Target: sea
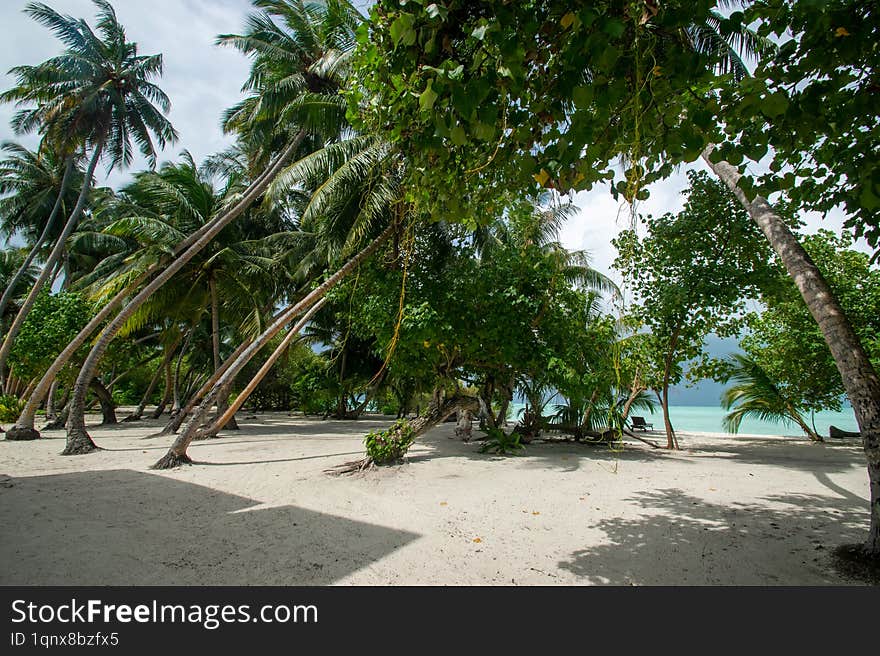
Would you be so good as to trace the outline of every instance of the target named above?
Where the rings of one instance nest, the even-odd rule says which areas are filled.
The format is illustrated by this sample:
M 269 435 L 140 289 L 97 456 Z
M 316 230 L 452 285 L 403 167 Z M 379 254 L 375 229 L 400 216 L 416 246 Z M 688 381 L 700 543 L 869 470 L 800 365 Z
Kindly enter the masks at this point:
M 727 433 L 722 424 L 726 411 L 719 406 L 704 406 L 670 405 L 670 418 L 675 430 L 685 432 L 700 432 Z M 856 432 L 858 428 L 852 408 L 846 407 L 841 412 L 827 411 L 817 412 L 812 418 L 818 434 L 827 437 L 829 433 L 829 427 L 833 425 L 842 430 Z M 745 417 L 740 427 L 739 434 L 803 436 L 802 430 L 795 424 L 788 422 L 773 423 Z M 658 407 L 653 414 L 644 411 L 631 413 L 644 416 L 647 423 L 653 423 L 655 430 L 663 430 L 663 421 L 662 412 Z M 524 405 L 520 403 L 512 403 L 510 418 L 514 422 Z M 808 415 L 807 424 L 812 420 Z

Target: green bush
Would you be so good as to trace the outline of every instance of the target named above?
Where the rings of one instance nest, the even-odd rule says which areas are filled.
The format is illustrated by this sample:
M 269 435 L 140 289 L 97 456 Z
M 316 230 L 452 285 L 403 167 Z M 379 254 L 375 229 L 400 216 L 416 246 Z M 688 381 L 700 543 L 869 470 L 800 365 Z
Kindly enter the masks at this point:
M 371 432 L 367 435 L 364 441 L 368 457 L 377 465 L 393 464 L 400 461 L 414 442 L 415 434 L 409 422 L 405 418 L 397 421 L 385 431 Z
M 484 453 L 491 452 L 500 455 L 514 454 L 515 452 L 525 448 L 521 441 L 521 435 L 515 431 L 508 435 L 501 428 L 491 428 L 486 430 L 488 438 L 479 449 L 480 453 Z
M 12 395 L 0 395 L 0 421 L 5 422 L 13 422 L 17 420 L 25 406 L 25 402 Z

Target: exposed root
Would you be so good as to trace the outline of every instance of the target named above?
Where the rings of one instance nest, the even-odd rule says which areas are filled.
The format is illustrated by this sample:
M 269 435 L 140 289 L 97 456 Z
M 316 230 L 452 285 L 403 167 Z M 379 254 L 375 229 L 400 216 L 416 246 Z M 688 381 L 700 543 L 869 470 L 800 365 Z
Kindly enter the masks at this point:
M 121 420 L 124 423 L 133 422 L 142 420 L 142 416 L 133 414 L 126 417 Z
M 325 470 L 324 473 L 330 475 L 335 475 L 339 476 L 344 475 L 349 475 L 363 472 L 370 469 L 377 467 L 374 461 L 370 457 L 366 457 L 360 460 L 344 463 Z
M 66 456 L 75 455 L 82 455 L 101 450 L 92 440 L 86 431 L 73 431 L 68 434 L 66 447 L 60 454 Z
M 880 585 L 880 554 L 870 551 L 862 544 L 845 544 L 833 549 L 833 561 L 835 569 L 843 576 L 873 585 Z
M 64 428 L 66 421 L 66 417 L 60 416 L 55 419 L 49 422 L 43 426 L 43 430 L 56 430 Z
M 25 441 L 40 439 L 40 432 L 34 428 L 22 427 L 13 425 L 7 432 L 6 430 L 5 438 L 6 440 L 19 441 Z
M 149 468 L 153 470 L 164 470 L 173 469 L 185 465 L 192 465 L 193 461 L 186 454 L 178 455 L 170 451 L 153 465 Z

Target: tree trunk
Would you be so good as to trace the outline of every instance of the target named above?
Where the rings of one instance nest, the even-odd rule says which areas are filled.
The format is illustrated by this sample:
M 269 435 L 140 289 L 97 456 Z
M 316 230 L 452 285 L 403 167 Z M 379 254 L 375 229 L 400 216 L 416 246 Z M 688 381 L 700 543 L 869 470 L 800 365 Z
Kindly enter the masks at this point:
M 254 376 L 248 384 L 236 398 L 232 405 L 222 413 L 218 413 L 218 417 L 207 430 L 203 431 L 206 435 L 212 435 L 222 430 L 230 419 L 234 418 L 235 413 L 239 410 L 280 357 L 287 349 L 292 341 L 300 332 L 315 313 L 323 306 L 325 299 L 322 298 L 310 308 L 302 318 L 290 329 L 285 337 Z
M 266 188 L 299 146 L 305 136 L 305 132 L 300 132 L 262 176 L 253 182 L 240 201 L 232 208 L 211 221 L 201 230 L 199 238 L 173 261 L 127 304 L 123 310 L 110 322 L 92 348 L 85 361 L 74 385 L 67 428 L 67 446 L 62 454 L 89 453 L 89 445 L 94 445 L 86 429 L 84 415 L 86 388 L 109 344 L 129 318 L 160 288 L 193 258 L 209 244 L 213 238 L 250 206 Z
M 159 365 L 150 381 L 146 390 L 134 412 L 122 420 L 124 422 L 132 422 L 141 420 L 145 409 L 163 371 L 164 365 L 164 360 L 163 363 Z
M 170 347 L 166 348 L 162 361 L 157 368 L 139 404 L 134 412 L 123 420 L 123 422 L 131 422 L 140 420 L 157 384 L 159 378 L 165 369 L 167 363 L 171 358 L 179 343 L 179 339 Z
M 672 367 L 674 363 L 676 349 L 680 333 L 679 329 L 677 328 L 673 331 L 664 364 L 664 369 L 662 387 L 662 394 L 660 398 L 663 413 L 665 430 L 667 435 L 667 449 L 678 449 L 678 442 L 669 416 L 668 397 Z
M 245 340 L 236 350 L 208 380 L 202 386 L 191 398 L 181 412 L 175 417 L 173 417 L 160 433 L 161 435 L 174 434 L 180 427 L 196 406 L 214 386 L 235 360 L 245 349 L 249 347 L 253 340 Z
M 0 381 L 2 381 L 9 353 L 13 344 L 38 296 L 59 260 L 64 250 L 66 241 L 73 232 L 84 209 L 95 171 L 103 149 L 104 137 L 102 136 L 97 143 L 84 178 L 81 190 L 76 203 L 65 225 L 38 278 L 16 316 L 7 334 L 0 350 Z
M 48 236 L 63 203 L 63 198 L 66 192 L 70 175 L 74 167 L 74 159 L 71 155 L 67 160 L 60 184 L 60 189 L 52 210 L 38 239 L 29 252 L 20 268 L 15 273 L 0 299 L 0 317 L 2 317 L 9 302 L 19 282 L 34 260 Z
M 669 413 L 668 394 L 668 383 L 664 382 L 663 388 L 659 394 L 663 416 L 665 429 L 667 437 L 667 444 L 666 448 L 671 450 L 678 449 L 677 437 L 676 437 Z
M 69 402 L 65 402 L 56 420 L 49 422 L 43 427 L 43 431 L 50 430 L 55 430 L 63 428 L 69 415 L 70 406 Z M 39 433 L 37 433 L 38 437 Z
M 46 401 L 46 420 L 51 421 L 57 418 L 56 398 L 58 385 L 57 379 L 52 381 Z
M 624 421 L 627 419 L 633 404 L 640 394 L 648 388 L 645 387 L 636 381 L 630 389 L 630 393 L 621 411 L 621 420 Z
M 328 279 L 300 301 L 289 308 L 231 363 L 229 367 L 202 401 L 192 417 L 165 456 L 152 466 L 155 470 L 172 468 L 191 461 L 186 454 L 186 449 L 194 437 L 200 423 L 225 383 L 234 378 L 262 347 L 272 339 L 297 316 L 321 299 L 363 261 L 393 234 L 395 227 L 393 222 L 374 240 Z
M 703 154 L 703 158 L 722 181 L 735 195 L 764 234 L 798 288 L 807 307 L 820 328 L 840 373 L 847 395 L 855 413 L 862 437 L 868 472 L 870 491 L 870 529 L 864 548 L 871 556 L 880 557 L 880 380 L 861 343 L 827 282 L 789 228 L 764 197 L 758 196 L 750 202 L 738 185 L 740 175 L 734 166 L 724 161 L 713 163 L 710 157 L 713 147 L 709 146 Z
M 161 416 L 171 399 L 173 391 L 173 377 L 171 367 L 171 359 L 170 357 L 165 361 L 164 368 L 165 380 L 163 394 L 160 402 L 151 414 L 151 418 L 157 419 Z
M 115 415 L 115 408 L 111 393 L 96 376 L 92 381 L 90 386 L 93 390 L 99 402 L 102 414 L 102 420 L 101 425 L 113 425 L 117 423 L 117 419 Z
M 184 356 L 188 350 L 196 330 L 196 324 L 194 323 L 190 330 L 182 347 L 178 355 L 174 371 L 172 382 L 172 414 L 178 413 L 182 410 L 182 406 L 180 398 L 180 372 Z

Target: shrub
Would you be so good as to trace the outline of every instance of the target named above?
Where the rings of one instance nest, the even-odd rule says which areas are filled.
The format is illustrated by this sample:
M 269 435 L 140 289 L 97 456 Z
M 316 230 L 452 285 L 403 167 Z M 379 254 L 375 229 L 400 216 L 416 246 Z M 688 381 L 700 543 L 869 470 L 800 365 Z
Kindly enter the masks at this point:
M 397 421 L 390 427 L 383 431 L 369 433 L 364 440 L 367 455 L 375 464 L 380 465 L 392 464 L 400 461 L 414 442 L 415 434 L 409 422 L 405 418 Z
M 0 395 L 0 421 L 5 422 L 13 422 L 17 420 L 24 408 L 25 402 L 12 395 Z
M 479 449 L 480 453 L 492 452 L 501 455 L 513 454 L 517 451 L 521 450 L 525 448 L 521 441 L 521 435 L 515 431 L 508 435 L 501 428 L 491 428 L 486 430 L 488 438 Z

